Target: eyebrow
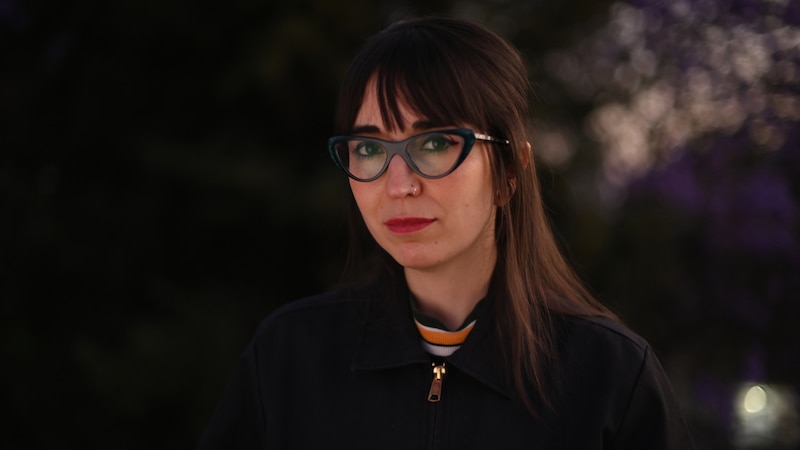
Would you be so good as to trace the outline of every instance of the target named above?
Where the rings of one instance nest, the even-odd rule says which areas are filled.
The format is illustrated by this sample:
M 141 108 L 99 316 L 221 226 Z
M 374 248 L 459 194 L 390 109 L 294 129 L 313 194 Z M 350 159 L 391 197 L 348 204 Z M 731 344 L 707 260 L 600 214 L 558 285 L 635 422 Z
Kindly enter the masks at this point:
M 355 135 L 364 134 L 377 133 L 380 131 L 378 127 L 374 125 L 364 125 L 358 126 L 353 128 L 350 132 L 350 134 Z
M 453 124 L 447 124 L 425 120 L 417 120 L 412 125 L 412 130 L 426 130 L 434 128 L 439 128 L 452 125 Z M 362 125 L 354 127 L 351 131 L 352 135 L 381 133 L 380 127 L 373 125 Z

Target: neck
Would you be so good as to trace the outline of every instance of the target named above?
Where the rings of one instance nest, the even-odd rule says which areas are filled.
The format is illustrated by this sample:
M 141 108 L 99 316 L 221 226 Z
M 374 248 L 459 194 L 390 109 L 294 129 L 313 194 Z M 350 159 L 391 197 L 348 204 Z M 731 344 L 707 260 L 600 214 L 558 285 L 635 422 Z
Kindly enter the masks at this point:
M 454 330 L 458 328 L 472 311 L 477 303 L 487 295 L 491 278 L 496 262 L 496 251 L 493 247 L 483 258 L 474 259 L 468 264 L 460 264 L 455 266 L 441 267 L 434 270 L 414 269 L 407 268 L 404 270 L 409 289 L 416 300 L 417 308 L 422 312 L 436 318 L 450 330 Z

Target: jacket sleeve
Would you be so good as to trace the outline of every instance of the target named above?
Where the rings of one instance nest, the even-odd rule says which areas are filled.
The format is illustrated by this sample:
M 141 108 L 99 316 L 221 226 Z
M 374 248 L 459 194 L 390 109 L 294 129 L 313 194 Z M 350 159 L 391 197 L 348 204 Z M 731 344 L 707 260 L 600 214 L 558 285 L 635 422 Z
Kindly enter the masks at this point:
M 237 364 L 220 401 L 196 447 L 197 450 L 228 449 L 234 450 L 255 449 L 263 449 L 267 447 L 264 441 L 264 420 L 258 381 L 257 372 L 255 345 L 251 344 L 240 358 Z
M 612 448 L 620 450 L 690 450 L 695 448 L 694 444 L 669 382 L 660 364 L 648 346 L 645 351 L 639 374 L 633 387 L 623 419 Z

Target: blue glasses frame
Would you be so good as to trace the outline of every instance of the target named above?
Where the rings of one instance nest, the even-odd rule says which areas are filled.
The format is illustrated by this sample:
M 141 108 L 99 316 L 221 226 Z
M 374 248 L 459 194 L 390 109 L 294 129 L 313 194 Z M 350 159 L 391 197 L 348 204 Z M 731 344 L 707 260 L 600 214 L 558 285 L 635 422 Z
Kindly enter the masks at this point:
M 508 145 L 509 141 L 473 131 L 468 129 L 460 128 L 456 129 L 434 130 L 412 136 L 402 141 L 389 141 L 372 137 L 362 136 L 339 136 L 331 137 L 328 141 L 329 154 L 337 166 L 349 177 L 357 181 L 364 182 L 374 181 L 384 174 L 394 156 L 399 155 L 416 174 L 424 178 L 433 179 L 445 177 L 454 171 L 466 158 L 474 146 L 476 140 L 491 142 Z M 439 135 L 459 135 L 463 140 L 462 148 L 452 167 L 440 174 L 430 175 L 422 172 L 412 159 L 408 150 L 411 143 L 429 135 Z M 376 143 L 386 150 L 386 158 L 382 166 L 375 175 L 368 178 L 362 178 L 355 175 L 349 170 L 347 162 L 343 158 L 338 149 L 341 144 L 346 144 L 354 140 Z M 349 152 L 349 148 L 345 145 L 345 149 Z

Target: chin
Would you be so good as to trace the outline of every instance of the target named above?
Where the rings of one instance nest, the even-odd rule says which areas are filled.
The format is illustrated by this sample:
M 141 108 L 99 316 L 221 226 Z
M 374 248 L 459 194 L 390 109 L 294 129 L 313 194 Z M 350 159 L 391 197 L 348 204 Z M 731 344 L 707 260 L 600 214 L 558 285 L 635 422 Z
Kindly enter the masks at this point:
M 441 261 L 440 252 L 429 243 L 411 242 L 399 243 L 393 242 L 388 245 L 383 245 L 379 241 L 379 245 L 401 266 L 407 269 L 424 269 L 434 266 Z
M 406 269 L 413 269 L 420 270 L 432 267 L 436 264 L 435 260 L 426 256 L 420 255 L 402 255 L 394 254 L 390 252 L 390 254 L 395 261 L 401 266 Z

